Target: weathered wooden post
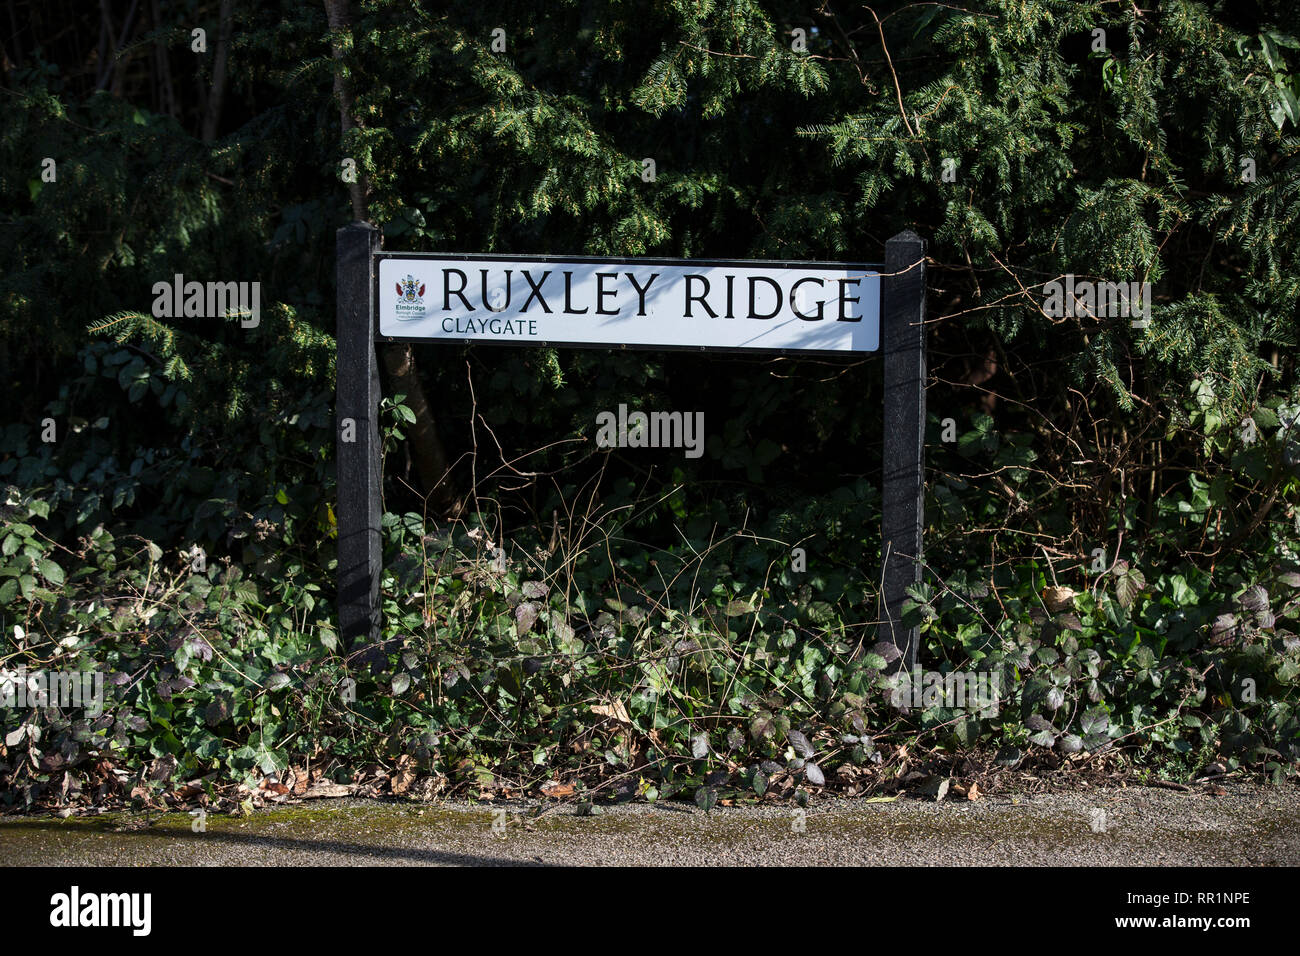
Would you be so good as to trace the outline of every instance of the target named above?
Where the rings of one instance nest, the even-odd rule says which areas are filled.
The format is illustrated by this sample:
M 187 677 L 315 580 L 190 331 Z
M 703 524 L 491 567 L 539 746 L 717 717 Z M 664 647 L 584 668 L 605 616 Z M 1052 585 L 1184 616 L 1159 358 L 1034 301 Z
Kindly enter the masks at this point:
M 916 663 L 919 645 L 919 629 L 902 626 L 902 607 L 908 588 L 920 582 L 924 496 L 924 434 L 926 421 L 925 242 L 915 233 L 907 229 L 886 242 L 885 274 L 882 278 L 881 329 L 884 385 L 884 424 L 882 502 L 882 595 L 880 619 L 880 639 L 892 642 L 903 653 L 899 665 L 909 669 Z
M 381 392 L 375 345 L 376 331 L 373 272 L 379 241 L 377 228 L 363 222 L 353 222 L 337 231 L 337 345 L 336 368 L 337 486 L 338 490 L 337 531 L 339 628 L 345 647 L 360 641 L 377 641 L 380 627 L 379 589 L 382 564 L 380 527 L 381 509 L 381 461 L 378 419 Z

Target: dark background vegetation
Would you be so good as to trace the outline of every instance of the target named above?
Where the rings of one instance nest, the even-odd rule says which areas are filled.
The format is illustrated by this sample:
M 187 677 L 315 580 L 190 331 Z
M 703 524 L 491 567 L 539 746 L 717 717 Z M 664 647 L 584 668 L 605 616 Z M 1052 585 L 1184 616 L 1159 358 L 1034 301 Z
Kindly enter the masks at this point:
M 928 760 L 959 770 L 981 762 L 1187 777 L 1214 764 L 1287 778 L 1300 758 L 1297 390 L 1297 39 L 1287 3 L 931 3 L 619 2 L 4 2 L 0 68 L 0 373 L 7 412 L 0 447 L 0 668 L 101 669 L 113 675 L 107 714 L 5 709 L 0 783 L 14 808 L 162 792 L 218 797 L 222 786 L 311 777 L 381 779 L 394 794 L 462 786 L 526 791 L 547 780 L 628 796 L 749 794 L 895 786 Z M 926 581 L 915 597 L 927 669 L 999 670 L 1007 694 L 997 715 L 886 706 L 889 654 L 875 643 L 880 387 L 876 363 L 481 348 L 386 347 L 385 643 L 342 648 L 333 621 L 334 234 L 353 217 L 381 225 L 389 250 L 879 261 L 886 238 L 908 227 L 930 240 L 930 359 Z M 705 412 L 707 455 L 594 448 L 595 414 L 618 407 Z M 262 320 L 152 318 L 152 285 L 173 277 L 262 283 Z M 1154 283 L 1154 321 L 1046 315 L 1043 283 L 1064 276 Z M 808 572 L 790 569 L 794 546 L 807 550 Z M 339 175 L 345 156 L 361 171 L 354 185 Z

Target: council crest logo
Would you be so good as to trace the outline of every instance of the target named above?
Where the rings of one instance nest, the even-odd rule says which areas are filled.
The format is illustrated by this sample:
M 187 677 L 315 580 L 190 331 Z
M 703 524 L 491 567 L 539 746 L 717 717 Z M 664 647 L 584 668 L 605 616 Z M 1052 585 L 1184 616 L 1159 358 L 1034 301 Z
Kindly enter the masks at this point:
M 409 274 L 405 279 L 395 284 L 400 299 L 406 303 L 418 305 L 422 304 L 422 300 L 426 287 L 423 283 L 419 283 Z

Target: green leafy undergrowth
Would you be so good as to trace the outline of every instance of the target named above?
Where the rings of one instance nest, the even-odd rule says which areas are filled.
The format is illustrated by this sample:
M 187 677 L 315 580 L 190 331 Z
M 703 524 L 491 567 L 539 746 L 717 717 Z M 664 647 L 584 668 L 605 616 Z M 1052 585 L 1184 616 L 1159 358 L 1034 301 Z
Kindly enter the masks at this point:
M 58 510 L 10 487 L 2 549 L 3 679 L 13 684 L 21 670 L 104 672 L 104 712 L 32 707 L 3 709 L 3 794 L 13 809 L 173 794 L 186 782 L 191 797 L 237 782 L 251 789 L 314 765 L 340 782 L 379 777 L 386 791 L 405 794 L 416 776 L 473 792 L 546 790 L 657 799 L 686 793 L 708 806 L 720 800 L 887 786 L 904 767 L 900 751 L 958 756 L 995 749 L 1004 760 L 1122 760 L 1129 767 L 1184 780 L 1211 762 L 1263 771 L 1278 782 L 1294 774 L 1299 753 L 1300 572 L 1285 568 L 1257 581 L 1133 567 L 1121 562 L 1049 611 L 1046 572 L 1030 565 L 1017 575 L 962 575 L 917 587 L 907 613 L 922 626 L 924 669 L 998 674 L 1001 697 L 992 708 L 945 707 L 942 700 L 897 707 L 893 647 L 877 641 L 871 621 L 875 596 L 850 569 L 792 571 L 789 543 L 764 530 L 640 553 L 611 520 L 550 550 L 535 542 L 500 543 L 477 523 L 430 527 L 417 515 L 386 514 L 385 632 L 379 643 L 344 648 L 331 622 L 329 569 L 284 561 L 273 575 L 223 557 L 196 571 L 195 555 L 94 529 L 72 561 L 42 534 Z M 825 538 L 821 555 L 853 547 Z

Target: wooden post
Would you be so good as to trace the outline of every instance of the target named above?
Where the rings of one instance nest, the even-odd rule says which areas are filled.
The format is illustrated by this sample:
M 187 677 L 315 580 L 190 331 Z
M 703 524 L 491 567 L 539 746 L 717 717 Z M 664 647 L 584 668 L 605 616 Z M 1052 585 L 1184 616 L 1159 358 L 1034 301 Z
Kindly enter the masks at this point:
M 382 564 L 380 527 L 382 474 L 378 418 L 381 393 L 375 346 L 376 321 L 373 300 L 374 254 L 379 247 L 378 230 L 366 222 L 353 222 L 337 231 L 337 343 L 336 372 L 337 478 L 337 569 L 339 625 L 345 648 L 359 641 L 378 641 L 380 629 L 379 587 Z
M 884 383 L 884 424 L 882 494 L 882 597 L 880 609 L 880 640 L 892 642 L 902 654 L 896 666 L 910 669 L 916 664 L 919 645 L 919 628 L 905 628 L 902 623 L 902 607 L 907 589 L 921 581 L 922 534 L 924 498 L 924 455 L 926 359 L 925 306 L 925 241 L 908 229 L 887 241 L 882 286 L 881 325 Z

